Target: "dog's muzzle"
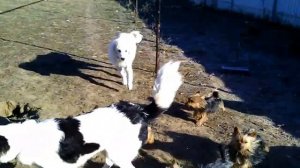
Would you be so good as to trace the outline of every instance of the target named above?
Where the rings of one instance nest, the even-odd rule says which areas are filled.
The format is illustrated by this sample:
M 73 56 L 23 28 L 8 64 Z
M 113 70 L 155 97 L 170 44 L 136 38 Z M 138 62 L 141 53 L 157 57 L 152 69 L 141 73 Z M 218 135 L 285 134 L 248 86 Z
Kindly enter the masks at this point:
M 121 57 L 120 59 L 123 61 L 126 59 Z

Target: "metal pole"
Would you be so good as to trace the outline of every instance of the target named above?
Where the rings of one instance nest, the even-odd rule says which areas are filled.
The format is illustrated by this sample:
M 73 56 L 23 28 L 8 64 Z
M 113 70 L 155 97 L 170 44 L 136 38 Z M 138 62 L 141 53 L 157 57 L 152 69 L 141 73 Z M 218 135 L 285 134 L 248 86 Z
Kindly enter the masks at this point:
M 138 11 L 138 0 L 135 0 L 136 4 L 135 5 L 135 23 L 137 23 Z
M 278 0 L 274 0 L 273 4 L 272 13 L 272 21 L 277 22 L 277 10 Z
M 231 0 L 231 11 L 233 12 L 234 11 L 234 7 L 235 5 L 234 0 Z
M 156 0 L 156 7 L 157 11 L 156 22 L 156 58 L 155 73 L 157 74 L 159 67 L 160 66 L 159 63 L 160 60 L 159 59 L 160 54 L 159 53 L 159 46 L 160 40 L 159 42 L 160 36 L 160 23 L 161 7 L 161 0 Z

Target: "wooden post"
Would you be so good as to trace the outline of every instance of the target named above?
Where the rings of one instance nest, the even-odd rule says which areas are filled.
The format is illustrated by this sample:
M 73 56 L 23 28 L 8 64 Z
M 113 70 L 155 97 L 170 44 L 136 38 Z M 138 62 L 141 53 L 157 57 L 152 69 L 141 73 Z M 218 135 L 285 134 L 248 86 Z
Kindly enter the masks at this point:
M 156 8 L 157 12 L 156 21 L 156 61 L 155 70 L 156 76 L 160 65 L 159 66 L 160 58 L 159 60 L 160 53 L 158 52 L 160 52 L 159 48 L 160 38 L 160 19 L 161 15 L 160 17 L 161 13 L 161 0 L 156 0 Z

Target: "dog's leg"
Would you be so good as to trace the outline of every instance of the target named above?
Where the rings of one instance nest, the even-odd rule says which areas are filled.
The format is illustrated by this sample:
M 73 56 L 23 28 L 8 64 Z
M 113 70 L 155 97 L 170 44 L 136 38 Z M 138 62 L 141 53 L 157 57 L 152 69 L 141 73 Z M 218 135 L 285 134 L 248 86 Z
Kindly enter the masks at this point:
M 128 89 L 131 90 L 132 90 L 133 86 L 133 71 L 132 66 L 127 66 L 126 69 L 127 77 L 128 85 Z
M 12 149 L 11 148 L 8 152 L 0 157 L 0 163 L 6 163 L 16 158 L 18 154 L 17 150 Z
M 107 154 L 113 163 L 121 168 L 135 168 L 131 162 L 135 159 L 142 144 L 141 143 L 139 139 L 125 138 L 123 139 L 125 143 L 120 143 L 118 148 L 112 149 L 114 150 L 107 151 Z
M 129 163 L 127 163 L 119 165 L 120 167 L 121 168 L 135 168 L 130 161 Z
M 105 162 L 105 163 L 103 167 L 101 168 L 108 168 L 112 167 L 114 163 L 112 162 L 114 161 L 110 160 L 107 156 Z
M 126 74 L 125 68 L 118 68 L 118 70 L 120 73 L 122 77 L 123 83 L 123 85 L 127 85 L 128 84 L 127 77 L 128 79 L 127 74 L 127 72 Z
M 208 120 L 207 113 L 208 112 L 202 112 L 198 114 L 196 114 L 200 116 L 197 116 L 196 123 L 196 125 L 201 126 Z

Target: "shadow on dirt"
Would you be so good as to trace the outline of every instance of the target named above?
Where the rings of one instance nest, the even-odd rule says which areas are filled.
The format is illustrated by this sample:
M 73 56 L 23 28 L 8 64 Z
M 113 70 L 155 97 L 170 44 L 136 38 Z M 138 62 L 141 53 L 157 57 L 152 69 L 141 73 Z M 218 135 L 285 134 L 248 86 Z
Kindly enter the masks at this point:
M 61 51 L 51 48 L 44 46 L 42 46 L 34 44 L 29 43 L 16 40 L 9 39 L 1 37 L 0 36 L 0 40 L 8 42 L 10 42 L 23 45 L 37 48 L 42 49 L 50 50 L 51 51 L 55 53 L 57 53 L 69 55 L 69 56 L 78 58 L 90 61 L 94 61 L 98 62 L 102 64 L 108 65 L 112 65 L 110 63 L 106 62 L 91 58 L 87 58 L 79 55 L 73 54 L 68 52 L 68 53 Z M 103 66 L 103 68 L 107 68 L 111 69 L 111 67 L 107 67 Z
M 299 29 L 283 26 L 246 16 L 223 11 L 219 11 L 201 6 L 193 7 L 188 1 L 170 0 L 162 1 L 161 24 L 161 38 L 166 43 L 177 46 L 184 51 L 184 55 L 203 65 L 207 74 L 212 74 L 223 82 L 225 87 L 232 91 L 232 93 L 239 97 L 242 101 L 238 102 L 233 101 L 228 104 L 232 109 L 249 114 L 252 114 L 269 117 L 277 125 L 284 125 L 282 128 L 296 137 L 300 137 L 300 130 L 294 129 L 300 127 L 299 101 L 298 98 L 300 94 L 300 76 L 297 69 L 300 56 L 300 33 Z M 155 21 L 155 2 L 151 1 L 139 0 L 139 16 L 147 24 L 149 28 L 153 28 Z M 245 74 L 233 73 L 223 70 L 222 66 L 244 67 L 250 69 L 249 73 Z M 126 0 L 116 0 L 126 8 Z M 186 78 L 186 81 L 196 81 L 197 75 L 193 78 Z
M 153 158 L 145 152 L 140 152 L 143 157 L 144 158 L 138 158 L 136 159 L 132 162 L 135 167 L 138 168 L 166 168 L 167 165 L 163 163 L 160 162 L 154 158 Z M 103 166 L 105 164 L 101 163 L 99 163 L 89 160 L 84 166 L 84 168 L 98 168 Z M 118 166 L 114 165 L 110 168 L 119 168 Z M 1 165 L 0 167 L 1 168 Z
M 185 134 L 172 132 L 167 132 L 166 134 L 173 139 L 173 142 L 165 142 L 155 141 L 155 143 L 150 145 L 146 145 L 142 148 L 148 150 L 155 149 L 159 149 L 163 151 L 167 152 L 173 156 L 177 159 L 185 160 L 193 163 L 194 167 L 205 165 L 215 162 L 216 160 L 220 158 L 219 148 L 219 144 L 207 138 Z M 293 168 L 298 168 L 300 163 L 300 147 L 284 146 L 275 146 L 271 147 L 266 157 L 262 162 L 255 166 L 257 168 L 280 168 L 284 167 Z M 141 167 L 150 168 L 165 168 L 169 165 L 160 162 L 142 150 L 141 149 L 140 154 L 143 158 L 138 158 L 133 161 L 133 164 L 138 168 L 143 168 Z M 101 163 L 97 163 L 92 161 L 88 161 L 84 168 L 93 168 L 100 167 L 103 165 Z M 118 168 L 116 165 L 112 168 Z
M 213 162 L 218 158 L 220 157 L 219 154 L 219 144 L 205 137 L 202 137 L 191 135 L 181 133 L 171 132 L 166 132 L 166 135 L 173 139 L 173 142 L 165 142 L 155 141 L 155 143 L 154 144 L 145 146 L 144 148 L 149 150 L 154 149 L 159 149 L 166 152 L 170 153 L 173 156 L 178 159 L 185 160 L 191 162 L 194 166 L 203 164 L 204 165 Z
M 271 147 L 266 159 L 259 165 L 257 166 L 260 168 L 280 168 L 284 167 L 293 168 L 298 168 L 300 164 L 300 149 L 299 147 L 285 146 L 274 146 L 276 147 Z
M 98 163 L 90 160 L 88 161 L 87 162 L 84 166 L 84 168 L 98 168 L 104 166 L 104 164 L 102 163 Z M 115 166 L 114 166 L 111 168 L 119 168 Z
M 169 115 L 173 117 L 185 120 L 189 122 L 190 122 L 194 123 L 194 119 L 192 117 L 192 112 L 190 113 L 186 112 L 190 110 L 191 109 L 188 109 L 185 105 L 181 103 L 173 102 L 171 107 L 169 109 L 165 114 Z
M 68 55 L 63 53 L 52 52 L 44 55 L 38 55 L 35 60 L 34 60 L 30 62 L 22 63 L 18 66 L 21 68 L 38 73 L 41 75 L 48 76 L 52 74 L 55 74 L 67 76 L 77 76 L 90 82 L 94 84 L 99 85 L 112 90 L 117 91 L 119 91 L 118 90 L 99 81 L 104 81 L 109 82 L 116 83 L 121 85 L 122 83 L 117 81 L 96 76 L 89 75 L 82 72 L 82 70 L 90 70 L 99 71 L 104 73 L 110 76 L 116 77 L 120 77 L 107 71 L 103 70 L 103 68 L 109 68 L 99 65 L 85 62 L 78 60 L 73 59 L 72 57 Z
M 14 168 L 15 166 L 15 164 L 11 163 L 1 163 L 0 166 L 0 168 Z

